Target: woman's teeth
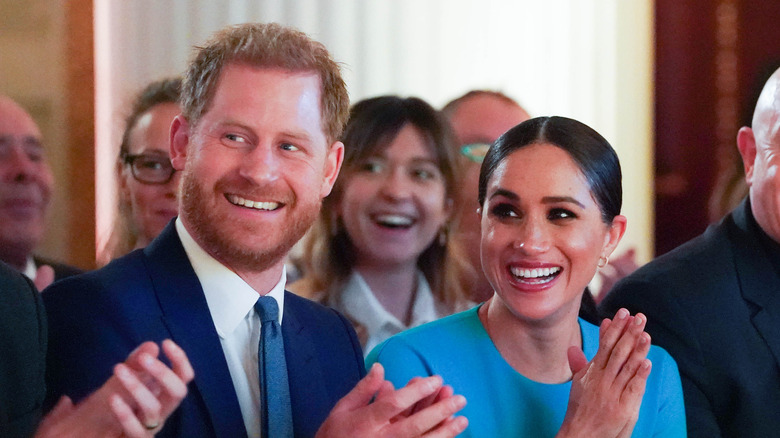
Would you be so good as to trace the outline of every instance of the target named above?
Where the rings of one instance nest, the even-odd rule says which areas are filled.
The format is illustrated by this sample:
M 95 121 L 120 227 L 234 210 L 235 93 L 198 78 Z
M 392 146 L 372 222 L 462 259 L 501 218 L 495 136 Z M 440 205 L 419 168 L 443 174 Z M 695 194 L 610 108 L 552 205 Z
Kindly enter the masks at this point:
M 412 219 L 406 216 L 398 215 L 392 215 L 389 214 L 385 215 L 376 216 L 375 221 L 378 223 L 385 226 L 396 227 L 406 227 L 411 226 L 413 222 Z
M 562 269 L 559 267 L 547 268 L 525 269 L 515 267 L 511 267 L 511 273 L 515 276 L 524 279 L 537 279 L 554 276 Z

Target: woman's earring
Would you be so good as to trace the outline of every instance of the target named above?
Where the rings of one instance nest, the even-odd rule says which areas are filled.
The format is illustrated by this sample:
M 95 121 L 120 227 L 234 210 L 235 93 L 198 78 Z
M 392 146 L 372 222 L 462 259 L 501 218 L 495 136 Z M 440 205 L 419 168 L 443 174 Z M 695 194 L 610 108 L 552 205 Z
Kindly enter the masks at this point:
M 447 237 L 446 226 L 443 226 L 440 230 L 438 234 L 438 244 L 443 247 L 447 245 Z
M 600 268 L 601 268 L 605 267 L 608 263 L 609 261 L 608 256 L 603 256 L 599 258 L 598 265 L 596 265 Z

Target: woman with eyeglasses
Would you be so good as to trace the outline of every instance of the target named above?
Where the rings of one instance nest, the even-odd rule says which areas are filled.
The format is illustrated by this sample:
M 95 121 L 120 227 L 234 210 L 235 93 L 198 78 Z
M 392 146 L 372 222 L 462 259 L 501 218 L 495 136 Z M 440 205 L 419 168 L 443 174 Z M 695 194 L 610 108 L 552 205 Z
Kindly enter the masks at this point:
M 178 103 L 181 84 L 181 78 L 171 78 L 150 83 L 138 96 L 127 119 L 116 167 L 119 186 L 118 204 L 119 208 L 112 234 L 107 246 L 108 257 L 104 262 L 123 255 L 134 249 L 147 246 L 178 213 L 177 199 L 179 183 L 179 176 L 171 165 L 169 153 L 169 131 L 171 122 L 181 111 Z

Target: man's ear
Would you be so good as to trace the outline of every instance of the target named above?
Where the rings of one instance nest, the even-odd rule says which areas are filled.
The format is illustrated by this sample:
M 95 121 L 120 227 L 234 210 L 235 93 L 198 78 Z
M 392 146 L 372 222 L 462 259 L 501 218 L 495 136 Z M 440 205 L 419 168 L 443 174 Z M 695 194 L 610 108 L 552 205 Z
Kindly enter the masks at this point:
M 185 117 L 181 113 L 173 119 L 170 130 L 170 151 L 171 163 L 174 169 L 180 171 L 184 170 L 185 164 L 187 160 L 187 152 L 190 136 L 190 126 Z
M 324 168 L 324 176 L 320 194 L 322 198 L 326 197 L 331 191 L 339 174 L 342 163 L 343 165 L 344 151 L 344 144 L 338 140 L 332 144 L 326 153 Z
M 742 158 L 746 181 L 749 187 L 752 185 L 753 173 L 757 151 L 754 131 L 749 127 L 743 127 L 738 131 L 737 140 L 737 147 Z

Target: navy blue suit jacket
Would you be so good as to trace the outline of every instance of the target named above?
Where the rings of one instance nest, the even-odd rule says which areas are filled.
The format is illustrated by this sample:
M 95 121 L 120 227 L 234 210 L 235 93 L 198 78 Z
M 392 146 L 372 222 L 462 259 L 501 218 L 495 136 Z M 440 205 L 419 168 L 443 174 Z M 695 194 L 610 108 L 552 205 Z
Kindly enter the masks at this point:
M 601 304 L 602 314 L 611 315 L 621 307 L 648 315 L 647 330 L 652 337 L 652 342 L 666 349 L 676 360 L 681 374 L 689 435 L 693 437 L 767 437 L 780 435 L 780 279 L 760 239 L 764 237 L 751 215 L 749 202 L 745 201 L 717 225 L 709 228 L 705 233 L 671 252 L 658 258 L 618 283 Z
M 185 253 L 172 222 L 148 248 L 136 251 L 111 263 L 102 269 L 57 282 L 43 293 L 49 324 L 49 339 L 47 381 L 50 403 L 64 393 L 78 400 L 95 390 L 111 375 L 114 364 L 122 362 L 137 345 L 148 340 L 161 341 L 169 337 L 185 350 L 196 373 L 184 402 L 170 418 L 159 436 L 200 437 L 239 437 L 247 435 L 225 358 L 200 284 Z M 289 378 L 295 437 L 313 436 L 335 403 L 350 390 L 365 373 L 361 348 L 349 321 L 333 310 L 286 292 L 282 327 Z

